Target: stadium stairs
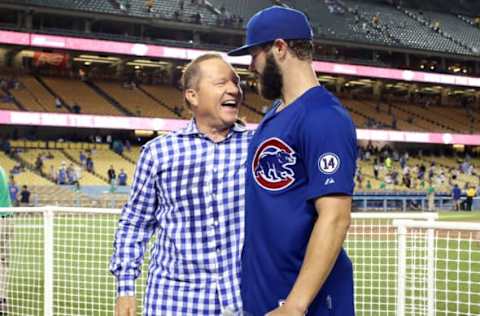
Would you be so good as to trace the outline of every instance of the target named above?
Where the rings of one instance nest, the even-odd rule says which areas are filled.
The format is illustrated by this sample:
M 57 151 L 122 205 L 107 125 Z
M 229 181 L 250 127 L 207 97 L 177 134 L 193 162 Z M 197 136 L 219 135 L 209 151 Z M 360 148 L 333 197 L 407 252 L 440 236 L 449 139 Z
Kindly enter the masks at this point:
M 401 41 L 392 34 L 386 26 L 380 25 L 374 28 L 371 23 L 371 18 L 361 12 L 356 16 L 359 18 L 359 22 L 363 22 L 366 28 L 370 34 L 382 40 L 387 44 L 391 42 L 397 45 L 401 44 Z M 356 10 L 352 7 L 341 1 L 337 1 L 338 5 L 345 10 L 345 15 L 352 15 L 350 14 Z M 352 24 L 354 31 L 357 27 L 357 25 Z M 355 18 L 353 15 L 352 19 L 355 20 Z M 359 32 L 361 30 L 356 30 Z M 360 32 L 364 32 L 363 30 Z
M 135 160 L 133 159 L 122 153 L 123 154 L 119 154 L 112 150 L 110 152 L 114 154 L 116 156 L 122 157 L 120 158 L 122 159 L 129 163 L 129 164 L 133 164 L 135 167 L 137 163 L 137 160 L 139 159 Z
M 33 93 L 29 84 L 36 79 L 30 76 L 21 76 L 16 79 L 23 85 L 20 89 L 15 89 L 11 90 L 12 95 L 14 95 L 17 100 L 25 107 L 27 111 L 38 112 L 48 112 L 48 108 L 44 106 L 39 98 Z M 52 100 L 52 104 L 54 103 Z
M 50 176 L 46 174 L 43 172 L 38 171 L 32 163 L 24 159 L 19 155 L 14 155 L 9 158 L 19 163 L 30 172 L 35 174 L 49 181 L 50 183 L 55 184 L 55 180 Z
M 440 123 L 437 121 L 420 114 L 414 111 L 409 110 L 404 107 L 392 103 L 392 108 L 394 108 L 405 113 L 407 113 L 411 115 L 417 119 L 420 119 L 428 122 L 439 127 L 443 130 L 446 130 L 456 132 L 460 132 L 460 131 L 456 129 L 446 125 L 447 124 Z
M 36 174 L 30 171 L 30 169 L 24 167 L 24 171 L 21 172 L 15 175 L 14 176 L 17 185 L 21 185 L 25 184 L 30 185 L 51 185 L 51 182 L 47 179 Z M 6 153 L 0 151 L 0 164 L 5 170 L 9 175 L 14 166 L 18 165 L 18 161 L 9 155 L 5 154 Z
M 128 116 L 136 116 L 124 106 L 117 100 L 93 82 L 89 80 L 86 80 L 85 83 L 91 88 L 101 97 L 105 99 L 113 106 L 123 113 Z
M 27 111 L 27 109 L 16 99 L 14 95 L 12 95 L 10 91 L 5 88 L 2 88 L 2 92 L 3 91 L 5 95 L 8 95 L 17 108 L 23 111 Z
M 74 206 L 83 205 L 87 206 L 100 204 L 100 201 L 95 201 L 87 195 L 80 192 L 73 192 L 69 186 L 50 185 L 46 186 L 41 186 L 37 185 L 29 187 L 32 193 L 31 203 L 36 206 L 45 205 L 53 205 Z
M 173 108 L 165 103 L 165 102 L 161 100 L 152 94 L 150 93 L 140 85 L 137 85 L 138 90 L 139 90 L 161 106 L 173 113 L 180 118 L 182 118 L 181 114 L 175 112 Z
M 138 160 L 140 156 L 141 151 L 141 147 L 139 146 L 132 146 L 130 151 L 125 150 L 123 151 L 122 156 L 127 160 L 131 162 L 135 165 L 136 165 Z
M 62 105 L 62 107 L 66 108 L 68 112 L 72 113 L 73 111 L 71 107 L 66 103 L 64 99 L 59 96 L 51 87 L 47 85 L 43 79 L 39 76 L 35 74 L 33 74 L 34 78 L 53 96 L 61 101 Z
M 455 119 L 452 119 L 452 113 L 442 114 L 441 107 L 433 105 L 430 108 L 426 109 L 422 107 L 416 107 L 416 113 L 425 117 L 427 117 L 444 126 L 447 128 L 452 130 L 456 132 L 466 132 L 467 127 L 465 123 L 460 122 L 456 122 Z
M 62 153 L 70 160 L 75 163 L 79 165 L 81 165 L 81 163 L 79 159 L 77 159 L 67 151 L 63 149 L 61 149 Z M 94 171 L 89 173 L 100 179 L 105 183 L 108 184 L 109 182 L 107 178 L 98 173 Z M 89 171 L 86 171 L 84 172 L 88 172 Z
M 475 118 L 474 113 L 468 113 L 463 109 L 457 106 L 451 107 L 452 106 L 447 107 L 443 106 L 434 106 L 432 110 L 438 114 L 438 115 L 449 119 L 449 123 L 450 122 L 458 127 L 463 127 L 463 131 L 466 127 L 466 123 L 470 122 L 471 117 L 472 118 L 471 114 L 475 120 Z
M 414 19 L 423 25 L 427 28 L 432 29 L 435 33 L 435 30 L 433 30 L 432 22 L 433 20 L 425 16 L 426 15 L 421 16 L 414 11 L 412 10 L 407 10 L 397 7 L 397 10 Z M 471 46 L 464 42 L 457 39 L 457 38 L 453 37 L 444 31 L 443 30 L 441 26 L 438 32 L 437 30 L 438 35 L 439 34 L 446 39 L 462 47 L 467 50 L 474 51 L 473 46 Z
M 355 118 L 355 116 L 358 116 L 366 121 L 371 121 L 378 125 L 380 123 L 377 119 L 372 116 L 367 115 L 361 111 L 357 110 L 354 105 L 349 102 L 348 100 L 342 99 L 342 103 L 348 110 L 351 114 L 353 113 L 352 117 L 356 123 L 357 127 L 363 127 L 363 124 L 359 124 Z
M 121 157 L 127 161 L 135 165 L 137 164 L 137 161 L 130 156 L 126 155 L 125 152 L 119 155 L 121 156 Z
M 17 155 L 13 157 L 13 159 L 21 164 L 27 169 L 31 172 L 40 176 L 46 179 L 53 184 L 55 184 L 55 180 L 52 177 L 45 173 L 37 170 L 34 165 L 30 162 L 24 159 L 19 155 Z

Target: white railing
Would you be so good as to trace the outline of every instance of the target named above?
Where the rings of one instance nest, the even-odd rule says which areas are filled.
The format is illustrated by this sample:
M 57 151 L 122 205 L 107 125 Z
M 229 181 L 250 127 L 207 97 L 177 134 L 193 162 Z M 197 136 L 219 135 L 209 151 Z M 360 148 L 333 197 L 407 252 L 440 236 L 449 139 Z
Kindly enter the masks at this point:
M 462 233 L 453 239 L 454 228 L 446 229 L 436 223 L 437 213 L 362 213 L 352 213 L 352 223 L 345 243 L 345 247 L 354 265 L 357 315 L 456 315 L 457 310 L 451 310 L 452 306 L 458 309 L 458 315 L 471 315 L 480 314 L 477 294 L 480 266 L 478 238 L 463 240 L 458 238 L 468 237 L 463 229 L 470 226 L 473 237 L 480 229 L 467 223 L 455 227 Z M 13 208 L 14 217 L 1 218 L 1 224 L 9 223 L 15 228 L 9 240 L 8 269 L 3 270 L 7 275 L 7 293 L 8 315 L 113 315 L 115 292 L 114 279 L 107 269 L 112 250 L 113 238 L 120 210 L 49 206 L 34 208 Z M 444 285 L 452 280 L 444 273 L 459 273 L 459 287 L 455 288 L 458 298 L 451 302 L 453 293 Z M 139 313 L 141 309 L 147 265 L 143 264 L 143 272 L 136 285 Z M 447 243 L 449 250 L 463 254 L 454 258 L 444 252 L 446 235 L 450 236 L 449 242 L 458 241 L 457 246 Z M 445 263 L 455 261 L 462 269 L 442 265 L 428 259 L 434 258 L 438 261 L 443 254 Z M 472 275 L 475 279 L 463 281 L 464 272 Z M 423 227 L 432 227 L 432 235 Z M 414 229 L 408 225 L 421 225 Z M 466 301 L 464 294 L 471 295 Z
M 456 222 L 431 222 L 408 220 L 393 220 L 393 224 L 398 230 L 398 290 L 396 316 L 413 315 L 424 315 L 428 316 L 441 315 L 480 315 L 480 223 Z

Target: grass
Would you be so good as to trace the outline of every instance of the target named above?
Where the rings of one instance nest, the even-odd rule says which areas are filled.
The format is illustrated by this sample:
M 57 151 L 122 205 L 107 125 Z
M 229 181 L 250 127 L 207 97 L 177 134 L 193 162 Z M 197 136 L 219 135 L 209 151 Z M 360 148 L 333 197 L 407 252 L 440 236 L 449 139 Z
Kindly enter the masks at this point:
M 366 233 L 359 230 L 348 238 L 345 245 L 354 265 L 356 290 L 356 306 L 358 315 L 396 315 L 397 288 L 397 240 L 392 234 L 376 230 L 376 236 L 369 233 L 369 223 L 365 221 Z M 464 315 L 480 315 L 480 241 L 477 237 L 472 240 L 461 239 L 455 231 L 448 234 L 442 234 L 436 239 L 435 248 L 435 296 L 436 300 L 435 311 L 437 316 Z M 418 234 L 413 238 L 407 238 L 407 268 L 406 289 L 406 315 L 426 315 L 427 300 L 426 284 L 428 252 L 424 232 Z M 448 212 L 440 214 L 440 220 L 461 221 L 478 221 L 480 217 L 480 212 L 473 213 L 467 212 Z M 373 226 L 386 222 L 375 220 Z
M 94 216 L 66 216 L 57 218 L 55 222 L 54 289 L 54 315 L 113 315 L 115 294 L 114 280 L 108 269 L 116 218 L 109 216 L 96 215 Z M 381 233 L 377 235 L 356 235 L 347 239 L 346 248 L 354 264 L 355 276 L 357 315 L 375 315 L 382 316 L 395 315 L 396 301 L 397 268 L 396 264 L 397 244 L 395 235 Z M 436 248 L 436 316 L 465 315 L 480 315 L 480 248 L 479 241 L 455 240 L 437 239 Z M 13 249 L 10 256 L 10 263 L 8 295 L 9 299 L 9 315 L 43 315 L 43 307 L 44 269 L 42 219 L 38 217 L 16 217 L 16 227 L 11 243 Z M 418 238 L 409 242 L 408 250 L 409 264 L 412 268 L 407 270 L 407 315 L 423 315 L 426 304 L 426 298 L 424 279 L 427 272 L 425 268 L 425 242 Z M 469 221 L 480 221 L 480 212 L 446 212 L 440 214 L 440 220 Z M 138 300 L 137 306 L 141 307 L 141 297 L 146 269 L 144 264 L 143 278 L 137 282 Z
M 446 221 L 459 221 L 476 222 L 480 222 L 480 211 L 466 212 L 462 211 L 458 212 L 454 212 L 450 211 L 448 212 L 440 212 L 439 215 L 439 220 Z

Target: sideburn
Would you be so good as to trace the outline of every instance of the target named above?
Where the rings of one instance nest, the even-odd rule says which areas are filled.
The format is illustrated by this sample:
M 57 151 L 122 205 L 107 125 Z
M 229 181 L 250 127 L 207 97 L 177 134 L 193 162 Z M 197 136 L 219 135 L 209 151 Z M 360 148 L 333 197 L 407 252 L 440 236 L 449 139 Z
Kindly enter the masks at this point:
M 279 67 L 274 58 L 271 52 L 267 54 L 265 67 L 260 79 L 261 81 L 261 89 L 260 93 L 265 99 L 270 100 L 275 100 L 280 98 L 282 94 L 283 82 L 282 75 Z

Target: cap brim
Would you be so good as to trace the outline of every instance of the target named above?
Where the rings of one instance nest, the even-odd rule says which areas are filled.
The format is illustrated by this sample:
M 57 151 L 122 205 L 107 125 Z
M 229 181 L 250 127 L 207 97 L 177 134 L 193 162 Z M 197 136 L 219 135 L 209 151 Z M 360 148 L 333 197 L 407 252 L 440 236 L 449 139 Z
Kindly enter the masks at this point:
M 232 50 L 228 52 L 227 53 L 228 56 L 238 56 L 249 55 L 250 53 L 250 49 L 258 45 L 259 44 L 254 44 L 252 45 L 245 45 L 238 48 Z

